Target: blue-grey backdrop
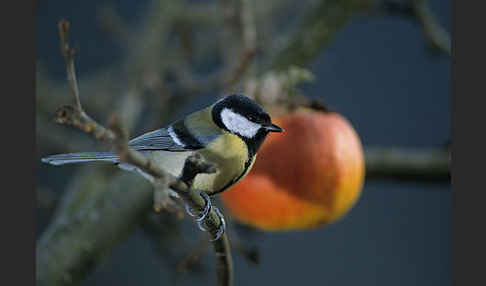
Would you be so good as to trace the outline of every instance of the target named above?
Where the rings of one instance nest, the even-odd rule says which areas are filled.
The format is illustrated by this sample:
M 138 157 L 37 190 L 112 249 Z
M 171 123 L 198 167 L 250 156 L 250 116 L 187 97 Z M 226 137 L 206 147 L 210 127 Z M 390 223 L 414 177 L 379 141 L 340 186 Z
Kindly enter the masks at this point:
M 236 285 L 345 285 L 371 285 L 416 286 L 450 285 L 450 268 L 451 196 L 449 184 L 429 184 L 387 181 L 370 181 L 365 184 L 361 200 L 344 219 L 328 227 L 310 231 L 270 234 L 263 235 L 257 243 L 261 250 L 261 265 L 257 267 L 250 266 L 238 256 L 235 257 L 236 273 Z M 373 144 L 388 146 L 442 146 L 450 139 L 450 58 L 444 55 L 435 56 L 426 50 L 423 37 L 418 25 L 396 16 L 356 17 L 338 35 L 336 39 L 312 64 L 312 70 L 317 77 L 316 82 L 303 87 L 309 95 L 321 97 L 350 120 L 360 135 L 364 145 Z M 76 43 L 82 43 L 78 67 L 80 77 L 119 59 L 113 42 L 106 40 L 96 24 L 94 8 L 104 1 L 53 1 L 37 1 L 37 58 L 46 64 L 50 75 L 61 80 L 65 80 L 65 70 L 58 49 L 57 21 L 64 16 L 72 22 Z M 153 253 L 152 245 L 139 231 L 114 252 L 112 257 L 81 285 L 167 285 L 172 283 L 163 264 Z M 136 15 L 143 12 L 145 1 L 121 1 L 114 3 L 128 21 L 137 22 Z M 443 26 L 450 32 L 450 1 L 432 0 L 430 5 Z M 214 273 L 208 271 L 207 284 L 214 282 Z M 197 283 L 192 278 L 188 283 Z

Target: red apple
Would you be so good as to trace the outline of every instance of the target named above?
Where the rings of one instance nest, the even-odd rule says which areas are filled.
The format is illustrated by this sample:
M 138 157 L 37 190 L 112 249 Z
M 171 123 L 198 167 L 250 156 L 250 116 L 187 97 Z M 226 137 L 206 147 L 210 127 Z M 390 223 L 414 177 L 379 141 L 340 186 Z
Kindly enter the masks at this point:
M 276 114 L 272 114 L 272 120 L 286 131 L 280 134 L 270 134 L 262 146 L 252 170 L 243 180 L 221 195 L 224 206 L 237 221 L 266 230 L 281 230 L 304 229 L 334 222 L 348 212 L 358 199 L 363 185 L 365 167 L 362 146 L 359 138 L 349 121 L 337 113 L 319 111 L 302 108 L 296 111 Z

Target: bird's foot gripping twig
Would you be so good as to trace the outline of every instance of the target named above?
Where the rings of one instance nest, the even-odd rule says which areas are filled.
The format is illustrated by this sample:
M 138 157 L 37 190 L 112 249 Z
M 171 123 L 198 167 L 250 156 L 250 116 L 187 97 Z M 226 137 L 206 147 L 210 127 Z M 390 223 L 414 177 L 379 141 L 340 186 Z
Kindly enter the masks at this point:
M 196 191 L 205 201 L 205 207 L 203 211 L 198 214 L 193 213 L 190 209 L 190 207 L 187 203 L 186 206 L 186 212 L 192 217 L 197 217 L 196 220 L 198 223 L 198 224 L 205 219 L 211 209 L 212 205 L 209 197 L 206 193 L 199 191 L 201 190 L 196 190 Z M 205 231 L 206 230 L 200 227 L 201 230 Z
M 203 211 L 199 214 L 195 214 L 190 210 L 190 206 L 186 204 L 186 212 L 192 217 L 196 217 L 196 221 L 200 230 L 208 232 L 209 230 L 203 226 L 204 222 L 204 221 L 211 210 L 211 208 L 214 208 L 214 210 L 218 216 L 221 222 L 221 223 L 215 236 L 216 237 L 210 240 L 211 241 L 215 241 L 219 239 L 224 232 L 226 228 L 226 225 L 224 217 L 218 208 L 212 206 L 212 205 L 211 201 L 209 197 L 206 193 L 199 190 L 195 190 L 205 201 L 205 207 Z

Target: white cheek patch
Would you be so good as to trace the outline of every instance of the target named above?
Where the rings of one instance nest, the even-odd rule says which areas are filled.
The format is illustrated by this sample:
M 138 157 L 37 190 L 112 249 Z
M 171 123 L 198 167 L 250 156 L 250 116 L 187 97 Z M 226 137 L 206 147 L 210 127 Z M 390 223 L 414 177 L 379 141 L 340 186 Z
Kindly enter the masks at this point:
M 185 147 L 186 146 L 178 137 L 175 133 L 172 126 L 169 126 L 168 131 L 168 132 L 172 139 L 175 143 L 182 147 Z
M 244 137 L 251 138 L 255 136 L 261 127 L 261 125 L 250 121 L 244 117 L 239 114 L 234 112 L 230 109 L 224 108 L 221 113 L 221 119 L 226 128 L 232 132 L 237 133 Z

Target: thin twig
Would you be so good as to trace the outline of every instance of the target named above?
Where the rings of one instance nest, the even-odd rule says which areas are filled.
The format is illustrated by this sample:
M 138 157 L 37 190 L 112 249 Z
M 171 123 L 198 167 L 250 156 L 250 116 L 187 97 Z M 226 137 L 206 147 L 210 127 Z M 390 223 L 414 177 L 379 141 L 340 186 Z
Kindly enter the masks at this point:
M 69 32 L 70 26 L 69 22 L 63 19 L 59 23 L 58 28 L 59 26 L 59 32 L 61 43 L 61 51 L 63 56 L 65 60 L 68 81 L 70 85 L 73 95 L 75 102 L 76 107 L 81 114 L 83 111 L 79 96 L 79 90 L 77 82 L 76 77 L 74 66 L 74 57 L 76 53 L 75 49 L 70 47 L 68 42 L 69 40 Z
M 70 105 L 65 105 L 58 108 L 56 112 L 56 123 L 70 125 L 74 126 L 94 136 L 98 140 L 106 142 L 113 142 L 115 138 L 114 134 L 111 130 L 107 129 L 92 119 L 84 112 Z
M 166 172 L 148 158 L 128 146 L 128 141 L 127 136 L 116 116 L 112 117 L 110 126 L 112 130 L 106 128 L 96 122 L 92 119 L 83 111 L 79 97 L 73 61 L 74 53 L 69 52 L 69 47 L 67 43 L 69 27 L 69 23 L 64 20 L 59 23 L 61 42 L 63 46 L 63 54 L 66 60 L 68 79 L 73 80 L 70 84 L 77 107 L 65 106 L 58 110 L 56 122 L 71 125 L 79 128 L 85 132 L 92 135 L 99 140 L 106 141 L 114 145 L 119 155 L 120 161 L 131 164 L 137 167 L 154 178 L 156 188 L 164 187 L 173 189 L 180 197 L 194 209 L 203 210 L 205 206 L 205 201 L 201 196 L 191 189 L 192 179 L 185 182 L 177 178 Z M 230 248 L 227 236 L 224 232 L 220 239 L 213 242 L 217 259 L 217 269 L 218 285 L 232 285 L 232 266 Z M 203 162 L 200 156 L 195 155 L 186 160 L 186 166 L 182 178 L 193 178 L 199 173 L 211 173 L 216 171 L 215 167 L 211 164 Z M 222 222 L 214 209 L 211 209 L 206 220 L 206 224 L 210 233 L 214 236 L 217 232 Z M 46 277 L 46 274 L 41 274 L 37 277 Z M 83 267 L 81 264 L 76 267 Z M 82 264 L 83 260 L 78 261 Z M 62 270 L 57 273 L 63 273 Z M 47 237 L 44 242 L 49 239 Z
M 56 122 L 60 124 L 66 124 L 75 126 L 83 130 L 84 132 L 93 134 L 96 139 L 104 141 L 114 141 L 115 135 L 111 131 L 105 128 L 89 117 L 84 111 L 80 100 L 79 91 L 75 70 L 74 63 L 75 50 L 69 47 L 69 43 L 68 42 L 70 25 L 68 21 L 63 19 L 58 23 L 61 46 L 61 52 L 65 60 L 68 81 L 74 98 L 75 103 L 74 107 L 69 105 L 61 106 L 56 112 Z

